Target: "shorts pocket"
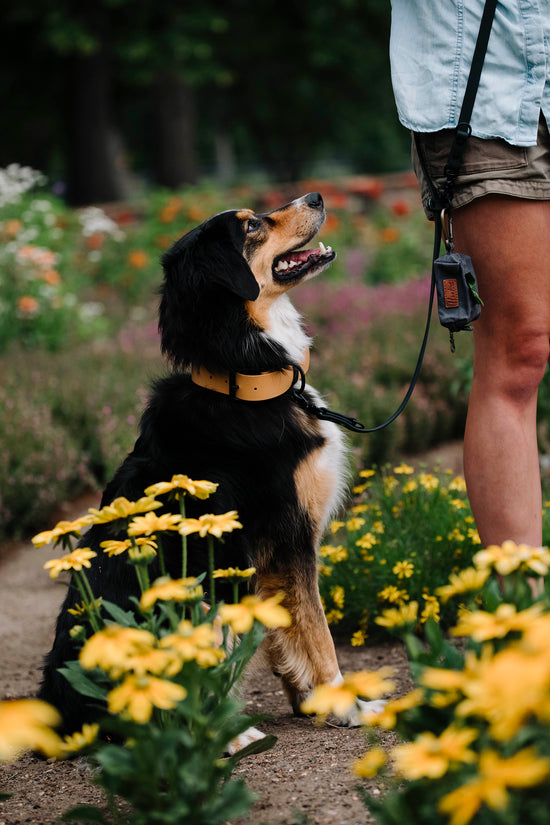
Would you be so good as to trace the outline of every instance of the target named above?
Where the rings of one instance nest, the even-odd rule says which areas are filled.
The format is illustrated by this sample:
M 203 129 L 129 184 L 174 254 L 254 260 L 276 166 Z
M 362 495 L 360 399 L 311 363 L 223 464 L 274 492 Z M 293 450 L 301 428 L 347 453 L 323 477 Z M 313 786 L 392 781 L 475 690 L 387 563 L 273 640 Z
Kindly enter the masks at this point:
M 518 169 L 528 166 L 526 147 L 513 146 L 502 139 L 482 139 L 471 136 L 467 142 L 460 169 L 460 175 L 470 175 Z M 454 135 L 454 130 L 443 130 L 435 133 L 424 133 L 419 135 L 422 150 L 429 173 L 434 178 L 444 177 L 444 168 L 447 162 Z

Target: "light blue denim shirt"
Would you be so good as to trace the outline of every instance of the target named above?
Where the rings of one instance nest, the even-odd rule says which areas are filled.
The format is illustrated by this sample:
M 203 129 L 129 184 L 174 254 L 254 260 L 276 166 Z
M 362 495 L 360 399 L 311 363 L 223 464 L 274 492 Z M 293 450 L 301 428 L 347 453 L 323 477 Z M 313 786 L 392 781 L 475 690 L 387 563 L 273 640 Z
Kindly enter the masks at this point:
M 485 0 L 391 0 L 392 16 L 390 55 L 393 88 L 400 121 L 406 127 L 417 132 L 431 132 L 456 127 L 463 99 Z M 472 134 L 481 138 L 499 137 L 518 146 L 536 145 L 539 116 L 541 110 L 550 122 L 550 0 L 499 0 L 497 7 L 471 121 Z

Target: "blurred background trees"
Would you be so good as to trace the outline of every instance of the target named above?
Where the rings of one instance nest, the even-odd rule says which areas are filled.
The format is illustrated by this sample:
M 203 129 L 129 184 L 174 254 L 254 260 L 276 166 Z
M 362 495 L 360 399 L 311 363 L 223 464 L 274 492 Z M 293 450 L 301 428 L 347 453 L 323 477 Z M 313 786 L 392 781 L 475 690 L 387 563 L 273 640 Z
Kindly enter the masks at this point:
M 245 0 L 127 0 L 6 0 L 0 11 L 5 46 L 0 54 L 0 90 L 4 104 L 0 142 L 0 167 L 13 161 L 34 166 L 65 185 L 69 202 L 75 205 L 116 200 L 126 196 L 136 178 L 170 188 L 197 182 L 207 175 L 227 183 L 253 173 L 275 180 L 291 181 L 320 172 L 378 173 L 407 167 L 409 160 L 409 137 L 398 123 L 390 81 L 388 51 L 390 4 L 372 0 L 305 0 L 292 6 L 269 0 L 251 4 Z

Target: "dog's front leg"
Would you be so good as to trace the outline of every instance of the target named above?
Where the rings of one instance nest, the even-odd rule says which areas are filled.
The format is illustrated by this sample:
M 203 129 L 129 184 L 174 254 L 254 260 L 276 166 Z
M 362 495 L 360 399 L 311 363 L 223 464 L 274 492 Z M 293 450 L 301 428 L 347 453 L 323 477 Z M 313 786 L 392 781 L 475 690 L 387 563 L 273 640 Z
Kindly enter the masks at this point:
M 270 630 L 264 643 L 269 662 L 273 672 L 280 676 L 295 714 L 300 715 L 302 702 L 308 697 L 314 687 L 324 683 L 336 682 L 340 673 L 333 642 L 324 613 L 317 584 L 317 566 L 314 559 L 306 566 L 301 559 L 300 569 L 287 569 L 277 573 L 258 574 L 256 582 L 256 594 L 264 600 L 283 590 L 285 595 L 282 604 L 290 613 L 292 622 L 289 627 Z
M 267 598 L 282 590 L 285 594 L 283 604 L 291 614 L 292 624 L 287 628 L 277 628 L 269 631 L 265 642 L 266 652 L 273 672 L 280 676 L 295 714 L 302 715 L 301 706 L 315 687 L 326 683 L 337 685 L 343 682 L 336 655 L 334 644 L 323 609 L 317 583 L 317 566 L 315 562 L 312 572 L 303 567 L 299 570 L 288 570 L 282 575 L 267 574 L 257 576 L 256 591 L 261 598 Z M 359 699 L 357 708 L 353 708 L 339 720 L 343 725 L 354 726 L 361 724 L 361 715 L 380 712 L 385 703 L 381 700 L 367 702 Z

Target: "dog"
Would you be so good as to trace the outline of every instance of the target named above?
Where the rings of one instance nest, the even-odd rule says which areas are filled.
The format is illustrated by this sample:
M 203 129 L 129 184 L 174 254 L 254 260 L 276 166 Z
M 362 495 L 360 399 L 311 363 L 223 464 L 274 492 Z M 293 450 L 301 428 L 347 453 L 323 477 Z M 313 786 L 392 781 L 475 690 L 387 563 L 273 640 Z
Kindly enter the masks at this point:
M 251 585 L 258 596 L 265 599 L 281 591 L 293 622 L 289 627 L 270 630 L 263 643 L 269 666 L 280 678 L 295 714 L 316 685 L 342 682 L 333 642 L 322 607 L 318 586 L 317 549 L 327 525 L 341 505 L 347 491 L 346 447 L 340 429 L 297 403 L 293 389 L 307 367 L 310 340 L 288 295 L 291 289 L 323 272 L 336 257 L 330 247 L 303 248 L 315 237 L 326 217 L 321 194 L 312 192 L 266 214 L 247 209 L 224 211 L 184 235 L 164 254 L 159 319 L 162 351 L 172 365 L 172 372 L 154 384 L 136 444 L 103 493 L 101 507 L 120 496 L 136 501 L 148 486 L 179 473 L 219 484 L 207 507 L 214 514 L 236 510 L 244 527 L 216 543 L 216 567 L 256 567 Z M 75 620 L 68 612 L 80 598 L 77 589 L 70 587 L 58 618 L 54 645 L 46 660 L 39 696 L 59 708 L 67 731 L 79 728 L 91 712 L 57 669 L 77 655 L 69 634 Z M 131 595 L 138 595 L 133 572 L 121 557 L 106 558 L 99 543 L 113 537 L 104 525 L 95 524 L 80 541 L 98 552 L 88 573 L 93 593 L 129 609 Z M 189 537 L 189 575 L 204 572 L 204 546 Z M 168 572 L 175 578 L 181 576 L 181 553 L 162 537 Z M 187 499 L 187 516 L 195 517 L 204 512 L 204 503 Z M 307 384 L 302 394 L 310 401 L 320 404 L 318 393 Z M 378 710 L 378 701 L 364 706 Z M 161 572 L 152 567 L 151 580 Z

